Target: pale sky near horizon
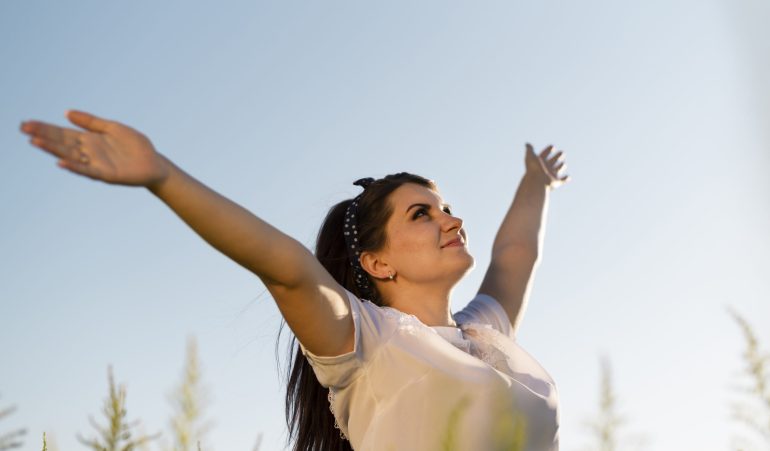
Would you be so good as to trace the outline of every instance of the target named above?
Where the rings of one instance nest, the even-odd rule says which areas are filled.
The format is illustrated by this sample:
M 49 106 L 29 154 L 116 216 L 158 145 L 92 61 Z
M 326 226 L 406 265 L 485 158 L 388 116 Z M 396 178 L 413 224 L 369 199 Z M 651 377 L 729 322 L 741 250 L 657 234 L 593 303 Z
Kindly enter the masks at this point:
M 457 2 L 317 3 L 137 1 L 130 4 L 8 0 L 0 4 L 0 164 L 2 168 L 0 238 L 0 408 L 15 405 L 19 410 L 0 422 L 0 435 L 17 427 L 28 427 L 24 450 L 40 449 L 42 431 L 62 450 L 83 449 L 74 435 L 94 435 L 88 415 L 100 421 L 109 365 L 127 389 L 128 419 L 140 419 L 147 432 L 166 431 L 170 408 L 165 396 L 180 379 L 186 336 L 195 335 L 211 401 L 205 415 L 215 423 L 205 444 L 208 449 L 249 450 L 262 432 L 262 450 L 284 449 L 283 385 L 273 354 L 281 315 L 260 280 L 210 247 L 146 190 L 94 182 L 59 169 L 51 156 L 29 145 L 17 126 L 26 118 L 65 124 L 64 111 L 72 107 L 124 122 L 146 133 L 160 151 L 194 176 L 311 248 L 328 207 L 361 191 L 352 181 L 407 170 L 436 180 L 443 197 L 464 220 L 476 268 L 457 286 L 451 306 L 458 311 L 475 294 L 488 264 L 492 240 L 524 172 L 524 142 L 564 149 L 571 182 L 550 193 L 544 250 L 518 341 L 552 374 L 560 391 L 562 451 L 583 451 L 592 441 L 582 422 L 598 409 L 599 355 L 609 355 L 621 411 L 629 419 L 620 436 L 627 445 L 644 437 L 646 450 L 727 450 L 743 428 L 729 420 L 729 402 L 738 399 L 732 387 L 740 384 L 742 335 L 724 307 L 731 304 L 752 323 L 765 349 L 770 349 L 770 189 L 767 177 L 770 115 L 768 5 L 757 0 L 613 2 Z

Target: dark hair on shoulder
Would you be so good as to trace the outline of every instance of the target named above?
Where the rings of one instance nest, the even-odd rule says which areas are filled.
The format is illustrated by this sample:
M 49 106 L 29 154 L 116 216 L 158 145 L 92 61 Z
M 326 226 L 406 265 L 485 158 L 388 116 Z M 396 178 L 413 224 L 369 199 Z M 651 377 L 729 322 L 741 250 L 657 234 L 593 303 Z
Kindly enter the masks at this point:
M 285 403 L 285 411 L 288 433 L 287 441 L 293 444 L 292 451 L 351 451 L 352 447 L 335 426 L 335 419 L 329 407 L 329 389 L 322 386 L 317 379 L 309 363 L 299 348 L 296 337 L 292 336 L 289 346 L 289 356 L 293 355 L 293 363 L 287 371 L 287 387 Z M 389 201 L 390 194 L 405 183 L 414 183 L 434 190 L 438 189 L 434 181 L 414 174 L 401 172 L 374 181 L 365 189 L 358 204 L 357 221 L 359 244 L 362 251 L 379 251 L 385 246 L 387 239 L 385 227 L 392 213 L 392 207 Z M 343 230 L 343 223 L 346 210 L 353 198 L 342 201 L 331 207 L 322 224 L 316 239 L 315 256 L 337 282 L 358 297 L 367 299 L 382 307 L 383 301 L 372 279 L 370 279 L 371 294 L 361 293 L 354 281 L 354 273 L 348 257 Z M 282 321 L 281 328 L 286 323 Z

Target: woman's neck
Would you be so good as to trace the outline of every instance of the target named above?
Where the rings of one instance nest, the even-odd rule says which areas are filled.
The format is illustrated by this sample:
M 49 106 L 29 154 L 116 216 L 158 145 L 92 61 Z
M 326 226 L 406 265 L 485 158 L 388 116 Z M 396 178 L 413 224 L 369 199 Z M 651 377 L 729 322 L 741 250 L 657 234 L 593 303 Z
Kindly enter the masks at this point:
M 412 314 L 427 326 L 456 326 L 456 323 L 452 317 L 450 306 L 450 295 L 453 288 L 440 288 L 423 285 L 419 286 L 399 286 L 398 289 L 392 290 L 384 297 L 387 301 L 388 306 L 408 314 Z

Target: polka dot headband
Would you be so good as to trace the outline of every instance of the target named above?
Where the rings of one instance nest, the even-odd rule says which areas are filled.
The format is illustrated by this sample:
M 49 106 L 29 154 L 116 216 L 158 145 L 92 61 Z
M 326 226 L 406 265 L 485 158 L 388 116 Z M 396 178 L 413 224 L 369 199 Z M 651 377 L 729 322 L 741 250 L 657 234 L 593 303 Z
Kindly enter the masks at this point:
M 359 260 L 360 254 L 360 247 L 358 239 L 357 216 L 358 208 L 358 204 L 366 189 L 375 179 L 369 177 L 357 180 L 354 185 L 362 186 L 364 189 L 349 205 L 346 210 L 344 222 L 344 235 L 350 263 L 354 272 L 354 281 L 364 297 L 370 297 L 371 293 L 371 289 L 368 276 L 366 272 L 362 267 Z

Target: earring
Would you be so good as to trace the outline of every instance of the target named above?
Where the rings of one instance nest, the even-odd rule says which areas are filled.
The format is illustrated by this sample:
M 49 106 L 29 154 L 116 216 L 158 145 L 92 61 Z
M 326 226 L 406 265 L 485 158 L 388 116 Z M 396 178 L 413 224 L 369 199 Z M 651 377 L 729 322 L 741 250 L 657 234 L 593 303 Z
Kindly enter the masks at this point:
M 394 275 L 391 273 L 389 273 L 389 279 L 392 280 L 394 279 Z

